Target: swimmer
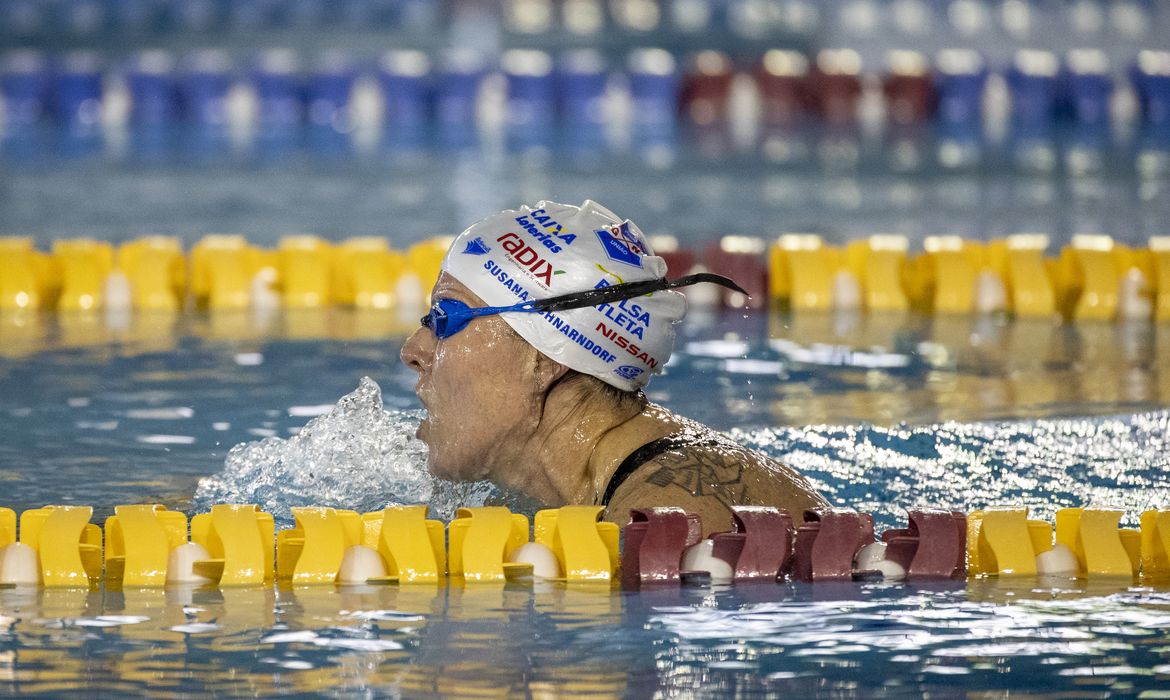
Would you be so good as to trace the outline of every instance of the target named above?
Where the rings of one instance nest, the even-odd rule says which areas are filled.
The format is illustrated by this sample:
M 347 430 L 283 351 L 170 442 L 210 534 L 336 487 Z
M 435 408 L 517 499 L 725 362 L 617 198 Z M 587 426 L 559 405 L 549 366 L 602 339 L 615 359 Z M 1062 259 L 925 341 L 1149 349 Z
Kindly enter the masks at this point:
M 667 281 L 665 261 L 653 254 L 639 228 L 589 200 L 579 207 L 547 202 L 490 216 L 463 231 L 450 246 L 431 296 L 433 307 L 401 349 L 401 360 L 419 375 L 415 390 L 427 413 L 416 434 L 429 446 L 428 467 L 435 476 L 456 481 L 488 480 L 552 507 L 579 504 L 602 505 L 605 519 L 625 525 L 630 509 L 674 505 L 701 516 L 708 533 L 727 529 L 732 505 L 768 505 L 786 509 L 798 519 L 803 510 L 828 504 L 796 470 L 743 447 L 718 432 L 650 402 L 642 391 L 651 376 L 661 372 L 672 352 L 676 325 L 686 313 L 686 298 L 672 288 L 712 282 L 735 288 L 732 280 L 708 274 Z

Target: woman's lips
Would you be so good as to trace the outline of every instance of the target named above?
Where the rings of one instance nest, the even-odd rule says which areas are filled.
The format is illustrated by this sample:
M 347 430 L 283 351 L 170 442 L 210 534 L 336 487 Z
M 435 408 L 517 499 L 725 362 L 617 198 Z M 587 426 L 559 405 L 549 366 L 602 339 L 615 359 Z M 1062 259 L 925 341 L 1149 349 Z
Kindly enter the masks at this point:
M 415 394 L 427 415 L 422 418 L 415 434 L 416 437 L 425 441 L 423 435 L 425 431 L 429 426 L 429 410 L 427 402 L 423 396 L 422 383 L 421 381 L 413 387 Z

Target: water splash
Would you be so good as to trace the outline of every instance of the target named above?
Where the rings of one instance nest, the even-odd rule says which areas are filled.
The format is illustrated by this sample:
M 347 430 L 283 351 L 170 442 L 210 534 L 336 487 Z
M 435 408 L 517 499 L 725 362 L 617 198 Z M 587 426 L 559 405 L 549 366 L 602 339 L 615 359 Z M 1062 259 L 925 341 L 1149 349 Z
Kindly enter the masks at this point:
M 221 473 L 201 479 L 195 494 L 196 510 L 207 510 L 214 502 L 256 503 L 279 520 L 291 522 L 291 507 L 314 505 L 330 506 L 368 512 L 388 505 L 427 503 L 433 518 L 453 519 L 456 507 L 481 505 L 501 493 L 494 486 L 485 483 L 457 484 L 436 479 L 426 469 L 426 445 L 413 436 L 419 420 L 419 411 L 385 411 L 379 384 L 364 376 L 356 390 L 342 398 L 332 410 L 310 421 L 297 435 L 287 440 L 273 437 L 238 445 L 230 450 Z

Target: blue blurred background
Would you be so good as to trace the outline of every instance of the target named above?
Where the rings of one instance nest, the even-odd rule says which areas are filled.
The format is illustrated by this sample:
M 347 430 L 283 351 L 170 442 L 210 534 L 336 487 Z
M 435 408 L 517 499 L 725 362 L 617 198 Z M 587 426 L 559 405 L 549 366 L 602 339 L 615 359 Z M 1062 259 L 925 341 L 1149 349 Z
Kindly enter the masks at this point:
M 670 234 L 689 245 L 732 234 L 820 233 L 830 244 L 878 233 L 905 234 L 913 247 L 929 235 L 959 235 L 981 241 L 1016 233 L 1046 233 L 1055 249 L 1079 233 L 1104 233 L 1133 246 L 1166 232 L 1170 203 L 1170 3 L 1150 0 L 158 0 L 0 0 L 0 235 L 33 237 L 41 245 L 62 237 L 90 236 L 118 242 L 158 233 L 181 237 L 186 245 L 211 232 L 243 233 L 260 246 L 303 231 L 334 240 L 357 235 L 388 236 L 397 247 L 460 229 L 493 210 L 547 197 L 568 201 L 595 198 L 654 234 Z

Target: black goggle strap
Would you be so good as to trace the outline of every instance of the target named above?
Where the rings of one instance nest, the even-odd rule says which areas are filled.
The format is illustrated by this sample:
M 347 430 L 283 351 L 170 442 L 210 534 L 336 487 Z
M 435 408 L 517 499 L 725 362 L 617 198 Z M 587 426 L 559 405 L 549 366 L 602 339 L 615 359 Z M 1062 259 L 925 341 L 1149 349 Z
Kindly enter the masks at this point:
M 658 291 L 688 286 L 700 283 L 713 283 L 734 291 L 747 295 L 746 291 L 728 277 L 712 273 L 696 273 L 672 281 L 664 278 L 617 284 L 529 302 L 533 311 L 559 311 L 594 306 L 629 299 Z
M 512 306 L 496 307 L 467 307 L 461 304 L 460 314 L 462 318 L 452 319 L 461 327 L 475 317 L 507 312 L 549 312 L 591 307 L 637 297 L 659 291 L 689 286 L 700 283 L 713 283 L 746 295 L 746 291 L 731 279 L 714 273 L 696 273 L 672 281 L 664 278 L 617 284 L 548 298 L 524 302 Z M 421 325 L 435 331 L 441 330 L 435 327 L 440 315 L 446 316 L 446 311 L 437 303 L 428 314 L 421 319 Z

